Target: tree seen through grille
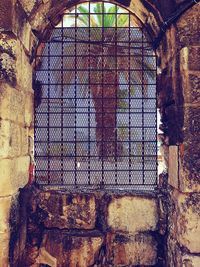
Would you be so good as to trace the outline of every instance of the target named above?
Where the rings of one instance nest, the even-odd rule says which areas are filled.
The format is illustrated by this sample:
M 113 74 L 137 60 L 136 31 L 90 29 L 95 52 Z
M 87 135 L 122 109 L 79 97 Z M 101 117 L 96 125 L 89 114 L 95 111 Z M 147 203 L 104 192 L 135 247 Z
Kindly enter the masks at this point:
M 62 186 L 79 186 L 126 189 L 152 189 L 156 186 L 157 176 L 157 159 L 156 74 L 156 58 L 146 34 L 143 28 L 135 27 L 132 23 L 131 14 L 117 5 L 104 3 L 85 3 L 75 7 L 75 9 L 65 13 L 60 24 L 55 27 L 41 55 L 37 55 L 40 62 L 36 67 L 36 80 L 40 83 L 42 90 L 41 102 L 35 109 L 35 155 L 36 167 L 35 174 L 37 183 L 41 185 Z

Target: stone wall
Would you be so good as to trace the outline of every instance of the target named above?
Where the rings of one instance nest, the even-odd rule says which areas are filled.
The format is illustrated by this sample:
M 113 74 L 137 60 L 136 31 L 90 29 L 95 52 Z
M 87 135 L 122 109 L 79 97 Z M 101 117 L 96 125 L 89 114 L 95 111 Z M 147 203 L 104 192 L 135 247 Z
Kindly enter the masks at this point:
M 166 36 L 160 48 L 161 56 L 161 67 L 162 71 L 159 84 L 160 108 L 162 115 L 164 134 L 164 139 L 167 146 L 165 151 L 168 155 L 164 157 L 168 159 L 169 186 L 168 195 L 169 199 L 168 230 L 168 267 L 175 267 L 189 266 L 196 267 L 200 266 L 200 241 L 198 237 L 200 236 L 200 213 L 199 209 L 200 197 L 200 179 L 199 172 L 200 168 L 199 153 L 199 121 L 200 115 L 199 108 L 200 104 L 199 100 L 200 88 L 199 84 L 200 70 L 199 60 L 200 44 L 199 34 L 200 30 L 200 20 L 197 15 L 200 11 L 200 4 L 197 4 L 181 16 L 167 32 Z
M 169 168 L 169 196 L 168 200 L 171 204 L 169 210 L 168 266 L 191 266 L 195 267 L 200 266 L 200 257 L 199 242 L 196 238 L 199 234 L 199 213 L 198 209 L 199 191 L 199 139 L 198 135 L 199 125 L 199 60 L 199 8 L 200 4 L 195 4 L 193 8 L 184 13 L 167 31 L 157 51 L 160 74 L 158 81 L 158 101 L 162 117 L 164 134 L 163 139 L 163 147 L 166 162 Z M 21 252 L 27 246 L 26 239 L 26 225 L 20 223 L 26 211 L 17 207 L 20 202 L 19 191 L 28 182 L 29 174 L 29 166 L 32 159 L 33 127 L 32 121 L 33 109 L 32 72 L 36 48 L 43 38 L 47 38 L 52 24 L 58 22 L 59 16 L 63 11 L 64 7 L 71 6 L 80 2 L 79 0 L 72 1 L 68 0 L 59 1 L 49 0 L 38 1 L 34 0 L 1 0 L 0 5 L 0 148 L 0 266 L 9 267 L 9 247 L 15 240 L 21 240 L 18 247 Z M 151 35 L 153 41 L 158 34 L 163 21 L 182 5 L 187 4 L 187 0 L 162 0 L 158 1 L 148 0 L 126 1 L 118 0 L 117 2 L 124 4 L 135 14 Z M 106 259 L 112 259 L 111 264 L 120 264 L 120 258 L 115 256 L 123 251 L 127 251 L 127 259 L 134 260 L 130 251 L 134 250 L 136 245 L 140 247 L 139 243 L 131 233 L 128 243 L 119 241 L 128 239 L 117 237 L 109 233 L 106 237 L 93 233 L 88 239 L 91 246 L 89 250 L 93 251 L 93 245 L 97 248 L 101 247 L 99 255 L 102 255 L 106 242 L 112 243 L 112 250 L 107 252 Z M 143 235 L 145 242 L 144 247 L 148 249 L 148 244 L 155 244 L 152 237 Z M 166 208 L 165 204 L 159 212 L 160 221 L 164 220 Z M 80 240 L 80 244 L 85 243 L 85 254 L 89 249 L 83 238 L 74 236 Z M 47 247 L 52 236 L 51 231 L 46 233 Z M 41 247 L 40 257 L 45 257 L 46 250 Z M 165 233 L 164 221 L 159 231 Z M 123 232 L 127 222 L 124 214 Z M 168 202 L 160 200 L 161 206 Z M 15 258 L 11 250 L 10 257 Z M 12 237 L 10 242 L 10 225 Z M 113 219 L 117 224 L 118 220 Z M 94 254 L 94 258 L 98 257 Z
M 68 266 L 72 267 L 107 266 L 113 267 L 124 266 L 160 266 L 163 256 L 157 251 L 161 249 L 160 240 L 159 227 L 159 202 L 154 194 L 150 193 L 142 194 L 111 192 L 74 192 L 42 191 L 31 186 L 21 191 L 20 198 L 25 200 L 21 202 L 21 210 L 26 210 L 26 212 L 21 212 L 24 221 L 21 226 L 26 224 L 26 227 L 22 227 L 18 236 L 13 243 L 12 248 L 11 266 L 16 267 L 21 266 L 25 266 L 39 267 L 41 263 L 53 267 L 64 267 Z M 22 242 L 24 234 L 24 228 L 27 228 L 26 239 L 22 247 Z

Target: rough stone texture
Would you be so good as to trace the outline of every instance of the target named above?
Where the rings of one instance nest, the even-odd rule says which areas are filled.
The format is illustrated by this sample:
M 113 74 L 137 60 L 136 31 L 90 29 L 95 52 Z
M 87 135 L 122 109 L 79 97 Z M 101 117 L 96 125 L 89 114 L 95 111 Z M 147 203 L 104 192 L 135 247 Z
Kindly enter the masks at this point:
M 184 192 L 200 192 L 200 168 L 199 151 L 200 147 L 199 140 L 199 123 L 200 115 L 199 108 L 195 107 L 196 108 L 190 107 L 186 107 L 184 110 L 184 140 L 185 140 L 181 146 L 179 165 L 180 190 Z
M 19 91 L 4 84 L 1 84 L 0 87 L 0 118 L 2 119 L 9 120 L 16 123 L 20 124 L 24 124 L 24 120 L 25 102 L 25 97 L 24 93 Z
M 5 1 L 1 1 L 0 4 L 0 29 L 2 29 L 8 31 L 12 30 L 12 25 L 13 9 L 13 1 L 11 0 L 7 0 Z M 8 14 L 8 9 L 10 12 L 9 17 Z
M 0 192 L 0 196 L 6 196 L 15 194 L 18 190 L 19 188 L 23 187 L 27 184 L 28 180 L 28 171 L 30 159 L 29 156 L 23 156 L 25 157 L 21 157 L 13 159 L 6 159 L 0 160 L 0 179 L 1 183 Z
M 180 48 L 187 46 L 195 45 L 199 45 L 199 36 L 200 28 L 199 17 L 200 16 L 196 15 L 200 13 L 200 4 L 198 3 L 191 8 L 177 21 L 176 25 L 177 29 L 176 38 L 176 46 Z
M 0 232 L 0 244 L 1 248 L 0 253 L 0 262 L 2 267 L 8 267 L 9 265 L 9 259 L 8 255 L 9 256 L 8 252 L 9 250 L 8 251 L 10 236 L 8 229 L 7 232 L 5 234 L 1 234 Z
M 33 210 L 32 216 L 34 216 L 34 211 L 37 215 L 39 209 L 44 215 L 43 222 L 46 228 L 73 229 L 94 229 L 96 220 L 96 203 L 94 194 L 64 194 L 57 192 L 52 192 L 46 191 L 48 192 L 42 192 L 35 196 L 34 202 L 32 202 L 32 212 Z M 37 206 L 35 208 L 35 202 Z
M 186 47 L 181 50 L 180 55 L 180 66 L 182 75 L 182 79 L 181 79 L 183 94 L 185 102 L 185 103 L 198 104 L 200 101 L 200 75 L 198 71 L 196 70 L 200 70 L 199 61 L 200 47 Z
M 107 260 L 111 265 L 116 267 L 121 266 L 155 266 L 157 259 L 157 243 L 151 235 L 145 234 L 137 234 L 133 236 L 132 235 L 114 234 L 109 234 L 108 232 L 107 237 Z
M 156 199 L 152 198 L 148 198 L 137 196 L 125 196 L 123 197 L 117 197 L 112 199 L 108 207 L 108 213 L 107 222 L 109 227 L 114 231 L 121 231 L 125 232 L 134 233 L 146 231 L 152 231 L 156 230 L 158 220 L 157 213 L 157 203 Z
M 44 235 L 42 243 L 42 248 L 44 248 L 47 253 L 51 255 L 51 257 L 46 257 L 46 263 L 49 263 L 49 258 L 56 263 L 51 266 L 63 267 L 67 266 L 74 267 L 85 267 L 92 266 L 96 262 L 98 258 L 98 254 L 102 244 L 103 240 L 103 236 L 93 233 L 88 233 L 88 236 L 79 236 L 68 234 L 70 235 L 57 231 L 51 231 Z M 41 250 L 35 262 L 44 263 L 44 257 L 41 257 Z M 44 255 L 44 249 L 43 252 Z
M 173 208 L 170 215 L 171 220 L 170 233 L 170 238 L 177 240 L 181 247 L 185 247 L 188 252 L 193 253 L 200 253 L 200 244 L 199 240 L 200 232 L 200 226 L 199 222 L 200 218 L 200 210 L 199 206 L 200 196 L 199 194 L 184 194 L 174 189 L 171 194 Z

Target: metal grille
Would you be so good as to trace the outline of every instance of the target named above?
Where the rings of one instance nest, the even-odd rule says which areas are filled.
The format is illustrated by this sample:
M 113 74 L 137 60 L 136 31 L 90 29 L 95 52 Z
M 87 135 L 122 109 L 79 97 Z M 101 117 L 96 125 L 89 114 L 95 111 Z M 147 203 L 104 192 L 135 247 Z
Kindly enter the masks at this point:
M 156 58 L 146 34 L 143 28 L 135 27 L 132 23 L 131 14 L 125 10 L 113 4 L 97 3 L 85 3 L 74 8 L 71 12 L 65 13 L 60 24 L 55 27 L 49 40 L 45 43 L 45 47 L 41 55 L 37 55 L 40 62 L 36 67 L 36 78 L 39 82 L 42 90 L 40 103 L 35 109 L 35 158 L 36 166 L 35 173 L 36 181 L 39 185 L 65 187 L 86 187 L 99 188 L 138 189 L 147 190 L 155 188 L 157 181 L 157 120 L 156 97 Z

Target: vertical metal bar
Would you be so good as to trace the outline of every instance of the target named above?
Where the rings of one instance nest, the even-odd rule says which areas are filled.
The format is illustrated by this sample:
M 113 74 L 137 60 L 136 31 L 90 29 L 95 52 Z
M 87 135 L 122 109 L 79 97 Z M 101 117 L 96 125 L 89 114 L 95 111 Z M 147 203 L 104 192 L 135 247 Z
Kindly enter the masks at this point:
M 49 156 L 50 152 L 49 148 L 50 140 L 50 134 L 49 130 L 50 122 L 50 54 L 51 56 L 50 49 L 50 42 L 48 42 L 48 97 L 47 95 L 48 101 L 48 109 L 47 120 L 48 118 L 47 127 L 47 148 L 48 152 L 47 150 L 48 164 L 48 183 L 49 185 L 51 181 L 50 180 L 50 154 Z
M 101 46 L 102 52 L 102 64 L 101 68 L 102 76 L 102 81 L 101 85 L 102 95 L 101 102 L 102 100 L 102 112 L 101 117 L 102 115 L 102 120 L 101 127 L 102 127 L 101 131 L 102 135 L 101 146 L 102 166 L 102 177 L 101 184 L 104 185 L 104 152 L 103 146 L 104 146 L 104 113 L 104 43 L 104 11 L 105 5 L 104 7 L 104 2 L 102 2 L 102 35 L 101 34 L 102 40 L 102 48 Z
M 131 70 L 130 72 L 131 64 L 131 56 L 130 52 L 131 42 L 130 38 L 131 32 L 130 16 L 130 12 L 129 11 L 129 15 L 128 34 L 128 44 L 129 48 L 128 53 L 128 75 L 129 83 L 128 87 L 129 91 L 128 90 L 129 106 L 129 124 L 128 132 L 129 144 L 129 176 L 129 184 L 131 184 L 131 152 L 131 127 L 130 129 L 131 123 Z
M 90 174 L 90 170 L 91 150 L 91 146 L 90 142 L 91 142 L 90 138 L 91 132 L 90 118 L 91 114 L 90 110 L 91 104 L 90 98 L 91 96 L 91 91 L 90 87 L 91 87 L 90 83 L 91 83 L 90 77 L 91 73 L 90 69 L 91 65 L 91 54 L 90 56 L 91 50 L 90 44 L 91 38 L 91 31 L 90 26 L 91 28 L 90 22 L 91 4 L 89 1 L 89 15 L 88 13 L 89 21 L 89 36 L 88 53 L 89 57 L 88 58 L 88 70 L 89 74 L 88 81 L 88 183 L 90 186 L 91 182 Z M 85 30 L 87 30 L 86 28 Z
M 157 98 L 157 58 L 156 53 L 155 51 L 156 69 L 156 89 L 155 94 L 156 108 L 155 107 L 156 111 L 155 110 L 156 114 L 156 186 L 158 183 L 158 129 L 157 131 L 158 119 L 157 111 L 158 107 L 157 102 L 156 96 Z
M 144 149 L 145 144 L 144 139 L 145 139 L 144 124 L 144 31 L 143 27 L 141 28 L 142 32 L 142 171 L 143 183 L 142 181 L 143 185 L 145 182 L 144 163 L 145 163 L 144 160 L 144 153 L 145 151 L 144 152 L 145 147 Z
M 64 160 L 63 157 L 64 157 L 63 152 L 63 121 L 63 95 L 64 87 L 63 83 L 64 67 L 64 61 L 63 63 L 64 57 L 63 58 L 64 52 L 64 28 L 63 21 L 64 17 L 62 17 L 62 29 L 61 27 L 62 40 L 61 57 L 61 171 L 61 184 L 64 184 L 63 175 L 64 177 L 63 160 Z
M 77 185 L 77 4 L 75 7 L 75 84 L 74 88 L 75 92 L 75 185 Z
M 113 86 L 117 87 L 115 89 L 115 100 L 114 98 L 115 103 L 115 123 L 115 183 L 117 186 L 118 180 L 117 178 L 118 174 L 117 167 L 118 147 L 118 142 L 117 125 L 117 107 L 118 97 L 119 83 L 118 78 L 119 80 L 118 73 L 118 61 L 117 55 L 118 57 L 117 50 L 117 15 L 117 7 L 115 4 L 115 23 L 114 27 L 115 27 L 114 31 L 115 43 L 114 41 L 115 47 L 114 49 L 115 53 L 115 85 Z M 124 144 L 120 143 L 119 143 L 120 146 Z M 112 111 L 110 112 L 114 112 L 114 111 Z M 121 153 L 121 152 L 122 151 L 118 152 Z

